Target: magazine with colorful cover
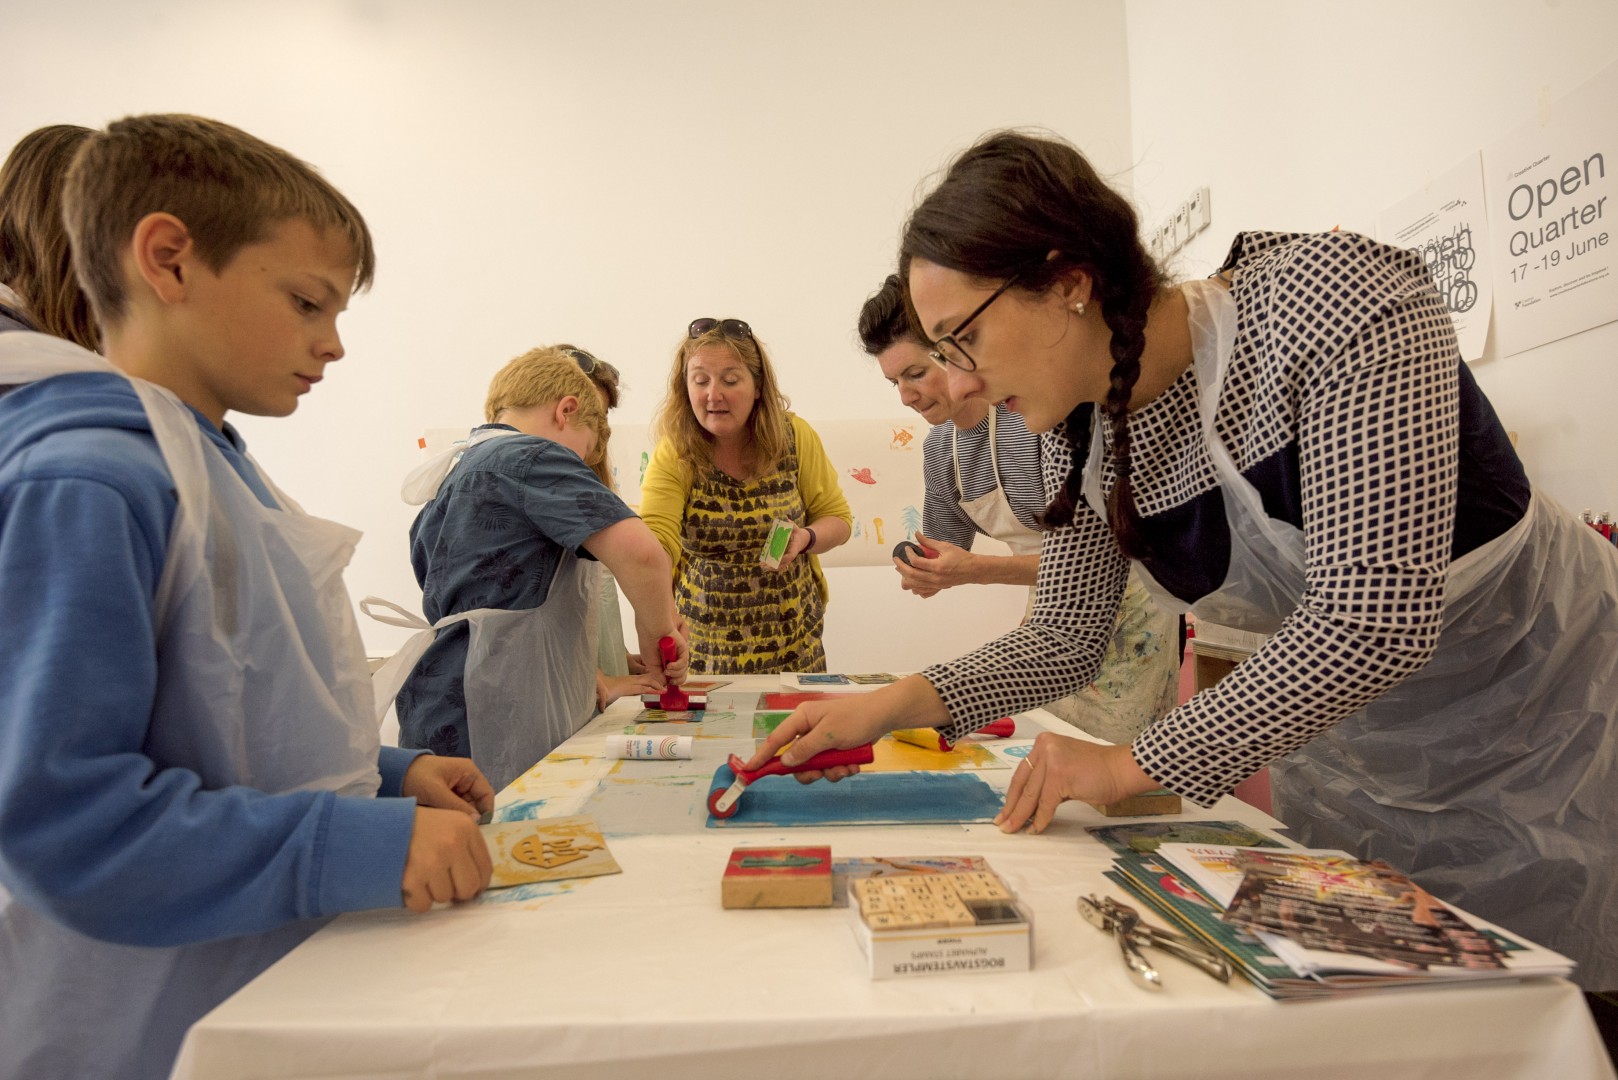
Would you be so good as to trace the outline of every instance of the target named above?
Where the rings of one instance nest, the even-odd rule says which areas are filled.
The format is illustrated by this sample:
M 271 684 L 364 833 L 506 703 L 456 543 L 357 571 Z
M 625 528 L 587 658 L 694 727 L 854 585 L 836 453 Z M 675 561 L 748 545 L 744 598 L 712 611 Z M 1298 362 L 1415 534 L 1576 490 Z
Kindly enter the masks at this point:
M 1389 882 L 1380 887 L 1390 891 L 1381 902 L 1387 911 L 1402 911 L 1379 928 L 1371 918 L 1354 919 L 1370 901 L 1360 861 L 1341 851 L 1255 851 L 1228 846 L 1164 843 L 1157 856 L 1194 883 L 1214 902 L 1227 909 L 1241 897 L 1237 920 L 1298 973 L 1348 983 L 1359 977 L 1440 982 L 1452 980 L 1570 974 L 1574 964 L 1570 959 L 1421 893 L 1420 897 Z M 1312 869 L 1307 881 L 1283 895 L 1272 879 L 1244 887 L 1245 865 Z M 1345 908 L 1340 901 L 1351 892 L 1357 908 Z M 1450 927 L 1451 938 L 1445 941 L 1441 927 Z M 1414 923 L 1418 912 L 1427 925 Z M 1440 919 L 1434 905 L 1446 912 Z
M 1329 991 L 1313 980 L 1296 976 L 1290 967 L 1255 936 L 1221 921 L 1223 909 L 1154 855 L 1120 854 L 1106 876 L 1149 906 L 1172 927 L 1192 935 L 1222 952 L 1240 973 L 1264 992 L 1280 999 L 1326 995 Z
M 1245 849 L 1238 851 L 1232 863 L 1244 876 L 1222 919 L 1243 929 L 1275 932 L 1307 948 L 1366 956 L 1419 969 L 1436 965 L 1475 969 L 1504 969 L 1504 948 L 1499 939 L 1477 930 L 1411 879 L 1386 865 L 1349 858 Z

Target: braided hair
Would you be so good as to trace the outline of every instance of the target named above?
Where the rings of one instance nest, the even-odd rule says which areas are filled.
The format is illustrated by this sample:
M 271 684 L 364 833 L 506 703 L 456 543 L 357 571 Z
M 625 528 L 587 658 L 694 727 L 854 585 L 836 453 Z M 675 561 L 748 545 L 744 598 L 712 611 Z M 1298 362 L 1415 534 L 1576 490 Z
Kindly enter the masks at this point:
M 984 137 L 955 160 L 940 183 L 911 213 L 900 246 L 901 267 L 917 257 L 974 277 L 1006 280 L 1016 275 L 1018 290 L 1040 294 L 1066 273 L 1078 268 L 1090 275 L 1111 340 L 1110 387 L 1100 409 L 1109 424 L 1115 484 L 1108 498 L 1108 522 L 1124 554 L 1138 558 L 1146 549 L 1132 487 L 1128 408 L 1140 371 L 1148 309 L 1168 279 L 1140 242 L 1138 218 L 1128 202 L 1108 185 L 1075 147 L 1058 139 L 1005 130 Z M 1073 450 L 1074 464 L 1041 520 L 1048 530 L 1072 524 L 1081 495 L 1083 469 L 1094 405 L 1083 401 L 1068 414 L 1060 429 Z

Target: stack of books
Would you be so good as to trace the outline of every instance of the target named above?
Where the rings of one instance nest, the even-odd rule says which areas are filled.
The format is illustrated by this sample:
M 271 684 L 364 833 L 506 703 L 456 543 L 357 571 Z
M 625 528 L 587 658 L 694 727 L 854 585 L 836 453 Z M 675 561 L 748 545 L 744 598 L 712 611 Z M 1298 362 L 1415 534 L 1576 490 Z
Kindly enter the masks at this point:
M 1342 852 L 1302 850 L 1234 821 L 1153 823 L 1102 827 L 1090 831 L 1115 851 L 1115 868 L 1106 875 L 1174 926 L 1218 948 L 1247 979 L 1277 1000 L 1303 1000 L 1417 986 L 1465 984 L 1485 980 L 1571 974 L 1572 960 L 1434 898 L 1401 873 L 1384 865 L 1363 862 Z

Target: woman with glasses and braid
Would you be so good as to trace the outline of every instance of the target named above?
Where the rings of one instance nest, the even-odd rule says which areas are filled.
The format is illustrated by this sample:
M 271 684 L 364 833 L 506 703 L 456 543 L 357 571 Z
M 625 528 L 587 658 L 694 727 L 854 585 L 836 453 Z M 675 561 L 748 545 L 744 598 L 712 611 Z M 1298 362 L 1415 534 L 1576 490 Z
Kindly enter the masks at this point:
M 1029 585 L 1028 609 L 1031 613 L 1046 503 L 1039 441 L 1016 412 L 982 398 L 952 400 L 944 368 L 929 357 L 929 347 L 910 326 L 901 279 L 891 274 L 861 309 L 858 325 L 861 342 L 905 404 L 933 425 L 924 442 L 925 493 L 922 531 L 916 542 L 935 556 L 912 552 L 907 560 L 894 559 L 904 588 L 924 598 L 965 583 Z M 1181 649 L 1178 619 L 1160 610 L 1132 574 L 1094 683 L 1043 707 L 1079 729 L 1112 742 L 1127 742 L 1173 707 L 1178 686 Z M 976 535 L 990 536 L 1011 548 L 1010 556 L 973 552 Z
M 1270 636 L 1247 661 L 1125 745 L 1104 746 L 1044 733 L 1012 777 L 999 825 L 1042 831 L 1065 799 L 1104 804 L 1161 786 L 1208 806 L 1258 769 L 1271 766 L 1277 813 L 1302 843 L 1387 860 L 1436 895 L 1575 958 L 1579 984 L 1596 991 L 1618 986 L 1618 564 L 1609 545 L 1530 484 L 1496 415 L 1461 359 L 1449 315 L 1419 255 L 1350 234 L 1239 233 L 1220 272 L 1208 280 L 1172 285 L 1142 247 L 1135 214 L 1072 146 L 1054 139 L 999 132 L 967 150 L 911 215 L 901 245 L 901 269 L 917 324 L 948 371 L 951 397 L 1005 403 L 1042 435 L 1047 486 L 1054 490 L 1032 621 L 972 653 L 870 694 L 800 707 L 748 763 L 755 769 L 791 739 L 787 763 L 900 728 L 931 723 L 952 741 L 997 717 L 1069 692 L 1094 678 L 1132 566 L 1163 606 Z
M 640 513 L 674 563 L 676 603 L 689 631 L 692 671 L 710 675 L 825 671 L 822 637 L 828 588 L 817 557 L 849 540 L 853 518 L 833 467 L 812 427 L 789 411 L 766 351 L 747 323 L 737 319 L 700 318 L 692 322 L 676 353 L 667 394 L 653 427 L 658 441 L 643 478 Z M 773 570 L 759 559 L 778 519 L 793 525 L 785 556 Z

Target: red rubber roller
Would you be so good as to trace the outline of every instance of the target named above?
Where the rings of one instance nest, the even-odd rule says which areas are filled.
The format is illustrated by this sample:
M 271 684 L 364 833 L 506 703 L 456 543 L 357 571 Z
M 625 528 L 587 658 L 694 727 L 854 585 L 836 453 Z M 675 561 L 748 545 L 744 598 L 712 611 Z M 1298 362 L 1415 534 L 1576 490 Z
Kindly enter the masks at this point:
M 736 780 L 727 787 L 716 787 L 711 790 L 708 799 L 708 809 L 714 817 L 724 819 L 734 815 L 741 795 L 750 784 L 765 776 L 792 774 L 808 771 L 819 771 L 838 766 L 870 764 L 874 759 L 874 747 L 869 743 L 857 747 L 824 751 L 795 766 L 786 766 L 779 756 L 758 770 L 750 772 L 743 769 L 743 759 L 734 754 L 730 755 L 729 767 Z

